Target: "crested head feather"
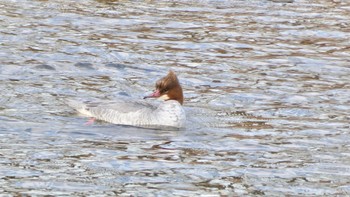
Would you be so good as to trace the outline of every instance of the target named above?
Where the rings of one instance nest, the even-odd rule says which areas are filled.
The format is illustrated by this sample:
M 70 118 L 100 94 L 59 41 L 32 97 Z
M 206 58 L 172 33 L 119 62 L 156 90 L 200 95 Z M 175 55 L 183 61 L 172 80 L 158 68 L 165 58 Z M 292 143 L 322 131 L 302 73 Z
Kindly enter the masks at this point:
M 161 97 L 165 98 L 165 100 L 176 100 L 181 104 L 183 104 L 183 94 L 181 86 L 177 77 L 175 73 L 171 70 L 170 70 L 168 74 L 164 77 L 157 81 L 156 85 L 156 89 L 160 91 Z

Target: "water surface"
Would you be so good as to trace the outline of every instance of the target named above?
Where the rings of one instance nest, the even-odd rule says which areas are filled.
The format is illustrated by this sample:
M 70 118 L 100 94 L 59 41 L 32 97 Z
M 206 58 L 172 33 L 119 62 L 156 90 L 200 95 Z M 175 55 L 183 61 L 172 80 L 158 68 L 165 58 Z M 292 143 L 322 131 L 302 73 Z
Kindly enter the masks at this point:
M 2 91 L 0 111 L 0 193 L 6 195 L 105 196 L 109 195 L 130 196 L 218 196 L 227 195 L 274 196 L 289 195 L 293 196 L 350 195 L 350 148 L 349 144 L 350 100 L 350 40 L 350 3 L 345 1 L 313 0 L 295 0 L 291 3 L 264 0 L 200 1 L 68 1 L 64 0 L 42 1 L 12 1 L 0 0 L 0 87 Z M 189 120 L 186 129 L 178 131 L 155 130 L 121 126 L 100 122 L 90 126 L 84 125 L 87 119 L 78 115 L 63 102 L 64 98 L 114 99 L 121 96 L 140 99 L 154 88 L 154 81 L 166 74 L 172 68 L 178 75 L 185 93 L 185 108 Z

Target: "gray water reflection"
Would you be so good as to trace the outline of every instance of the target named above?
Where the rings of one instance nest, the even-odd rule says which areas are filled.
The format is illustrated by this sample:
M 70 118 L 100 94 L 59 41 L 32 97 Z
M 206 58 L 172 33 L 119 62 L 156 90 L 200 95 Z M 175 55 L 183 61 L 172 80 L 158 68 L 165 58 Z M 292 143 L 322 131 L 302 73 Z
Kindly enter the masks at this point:
M 291 196 L 350 195 L 350 158 L 349 151 L 350 94 L 349 39 L 350 3 L 343 1 L 310 0 L 280 1 L 257 0 L 241 1 L 69 1 L 62 0 L 46 1 L 12 1 L 0 0 L 0 75 L 2 95 L 0 99 L 0 193 L 6 195 L 52 195 L 59 196 L 76 195 L 165 196 L 244 195 Z M 84 125 L 86 118 L 79 116 L 64 104 L 63 98 L 113 99 L 121 96 L 139 100 L 154 87 L 154 80 L 164 75 L 171 68 L 178 73 L 185 92 L 185 106 L 189 119 L 185 130 L 177 131 L 155 130 L 121 126 L 98 122 L 92 126 Z

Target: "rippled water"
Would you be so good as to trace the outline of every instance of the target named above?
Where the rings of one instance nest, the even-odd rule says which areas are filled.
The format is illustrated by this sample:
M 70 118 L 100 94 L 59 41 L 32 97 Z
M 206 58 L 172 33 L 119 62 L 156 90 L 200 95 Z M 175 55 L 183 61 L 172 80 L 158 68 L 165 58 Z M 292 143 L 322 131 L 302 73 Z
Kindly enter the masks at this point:
M 0 193 L 15 195 L 71 195 L 170 196 L 266 195 L 271 196 L 290 195 L 295 196 L 350 195 L 350 148 L 349 144 L 350 100 L 350 2 L 343 0 L 303 0 L 285 1 L 281 0 L 183 1 L 114 1 L 102 0 L 76 1 L 56 0 L 50 1 L 0 0 L 0 74 L 2 95 L 0 99 Z M 154 87 L 154 81 L 166 74 L 170 68 L 178 73 L 186 97 L 185 104 L 188 121 L 186 129 L 179 131 L 163 131 L 113 125 L 103 122 L 98 122 L 91 126 L 84 125 L 86 118 L 79 116 L 61 101 L 65 98 L 113 99 L 122 96 L 141 98 Z

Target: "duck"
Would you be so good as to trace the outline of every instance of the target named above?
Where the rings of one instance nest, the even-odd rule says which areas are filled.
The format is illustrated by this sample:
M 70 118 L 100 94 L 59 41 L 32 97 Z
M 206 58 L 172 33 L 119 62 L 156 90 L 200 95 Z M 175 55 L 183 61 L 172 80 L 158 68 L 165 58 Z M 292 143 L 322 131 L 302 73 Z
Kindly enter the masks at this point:
M 66 104 L 80 113 L 91 118 L 92 122 L 97 119 L 113 124 L 152 128 L 174 128 L 179 129 L 185 127 L 186 117 L 185 111 L 183 107 L 184 97 L 182 88 L 175 72 L 170 70 L 167 75 L 156 81 L 154 91 L 150 94 L 144 97 L 143 99 L 148 99 L 153 98 L 161 101 L 159 105 L 157 106 L 153 104 L 145 102 L 145 100 L 139 100 L 133 101 L 129 99 L 116 99 L 110 102 L 94 103 L 90 103 L 71 99 L 66 100 Z

